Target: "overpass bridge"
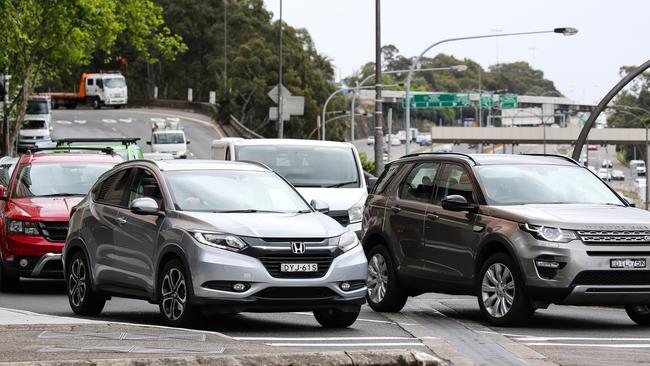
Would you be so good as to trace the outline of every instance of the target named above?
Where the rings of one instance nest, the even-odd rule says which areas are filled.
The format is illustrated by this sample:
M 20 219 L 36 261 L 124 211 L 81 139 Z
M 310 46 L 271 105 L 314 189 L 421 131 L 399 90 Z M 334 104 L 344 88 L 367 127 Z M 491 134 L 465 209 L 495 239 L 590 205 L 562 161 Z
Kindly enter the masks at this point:
M 543 126 L 535 127 L 435 127 L 431 128 L 432 143 L 480 143 L 503 144 L 574 144 L 578 138 L 582 128 L 571 127 L 563 128 L 551 128 Z M 646 129 L 638 128 L 604 128 L 600 129 L 592 129 L 589 134 L 588 141 L 591 144 L 605 145 L 612 144 L 622 144 L 645 145 L 647 141 Z

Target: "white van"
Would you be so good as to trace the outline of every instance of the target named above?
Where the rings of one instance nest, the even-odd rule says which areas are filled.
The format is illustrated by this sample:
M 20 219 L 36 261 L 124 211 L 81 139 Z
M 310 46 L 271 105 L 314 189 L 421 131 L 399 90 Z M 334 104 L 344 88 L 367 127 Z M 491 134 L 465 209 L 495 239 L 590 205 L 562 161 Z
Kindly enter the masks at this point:
M 632 172 L 634 174 L 638 176 L 645 176 L 646 174 L 646 170 L 645 161 L 641 160 L 630 160 L 629 165 Z
M 18 151 L 22 152 L 36 146 L 41 143 L 51 141 L 51 131 L 52 131 L 50 106 L 51 101 L 49 96 L 29 96 L 26 113 L 23 122 L 19 131 L 18 144 Z
M 343 225 L 361 235 L 361 223 L 364 204 L 367 197 L 367 186 L 357 150 L 352 144 L 339 142 L 290 139 L 255 139 L 225 138 L 213 141 L 211 151 L 211 159 L 223 160 L 254 161 L 265 164 L 288 180 L 309 203 L 315 199 L 327 203 L 329 207 L 327 214 Z M 376 180 L 372 178 L 371 185 Z

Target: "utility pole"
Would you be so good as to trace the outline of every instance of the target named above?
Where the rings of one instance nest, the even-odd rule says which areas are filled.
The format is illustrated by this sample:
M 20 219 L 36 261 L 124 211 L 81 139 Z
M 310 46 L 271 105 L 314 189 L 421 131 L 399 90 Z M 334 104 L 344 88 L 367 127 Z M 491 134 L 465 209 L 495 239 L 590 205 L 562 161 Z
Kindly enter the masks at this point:
M 224 65 L 223 71 L 224 75 L 224 96 L 227 92 L 227 66 L 228 62 L 227 55 L 227 12 L 228 0 L 224 0 L 224 20 L 223 18 L 224 26 L 224 45 L 223 43 L 224 51 L 224 55 L 223 59 Z
M 382 68 L 381 55 L 381 23 L 380 0 L 376 0 L 376 47 L 375 70 L 375 87 L 376 91 L 374 124 L 375 126 L 375 142 L 374 146 L 375 164 L 375 175 L 378 176 L 382 173 L 384 168 L 383 155 L 383 149 L 382 149 L 384 141 L 383 134 L 382 101 L 381 66 Z
M 278 101 L 278 138 L 283 138 L 283 100 L 282 91 L 283 69 L 283 34 L 282 11 L 282 0 L 280 0 L 279 23 L 279 62 Z

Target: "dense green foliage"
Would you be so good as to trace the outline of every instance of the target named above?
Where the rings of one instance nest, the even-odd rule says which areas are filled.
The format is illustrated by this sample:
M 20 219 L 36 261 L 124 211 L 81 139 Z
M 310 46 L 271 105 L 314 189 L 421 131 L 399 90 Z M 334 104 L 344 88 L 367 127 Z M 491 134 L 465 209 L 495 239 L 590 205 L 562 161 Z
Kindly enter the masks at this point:
M 172 59 L 178 52 L 184 51 L 185 47 L 181 39 L 165 27 L 161 9 L 149 0 L 0 0 L 0 69 L 13 76 L 10 91 L 10 101 L 13 120 L 7 134 L 3 134 L 2 153 L 9 153 L 14 145 L 26 110 L 28 96 L 41 81 L 42 77 L 55 78 L 76 66 L 89 63 L 93 55 L 101 54 L 108 59 L 123 60 L 123 55 L 127 53 L 146 63 L 156 62 L 159 57 Z

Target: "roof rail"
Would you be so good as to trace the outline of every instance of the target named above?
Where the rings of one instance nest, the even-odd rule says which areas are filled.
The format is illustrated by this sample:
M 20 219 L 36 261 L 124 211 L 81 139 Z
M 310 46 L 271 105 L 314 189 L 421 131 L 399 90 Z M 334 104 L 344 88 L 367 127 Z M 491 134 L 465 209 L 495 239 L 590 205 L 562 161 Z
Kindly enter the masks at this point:
M 419 153 L 414 153 L 402 156 L 402 158 L 419 156 L 424 155 L 456 155 L 461 156 L 467 158 L 472 161 L 475 165 L 481 165 L 470 155 L 465 153 L 455 152 L 421 152 Z
M 31 147 L 27 149 L 27 154 L 31 154 L 39 152 L 49 151 L 56 152 L 65 152 L 88 151 L 98 151 L 107 154 L 114 155 L 114 150 L 109 147 L 79 147 L 64 146 L 60 147 Z
M 57 148 L 64 145 L 69 145 L 73 143 L 94 143 L 115 142 L 119 142 L 126 146 L 137 143 L 137 141 L 141 140 L 140 138 L 132 137 L 112 138 L 67 138 L 51 140 L 56 143 Z
M 533 156 L 540 156 L 553 157 L 563 159 L 568 161 L 574 164 L 579 166 L 583 166 L 583 165 L 573 159 L 573 158 L 558 154 L 552 154 L 534 153 L 528 153 L 522 155 Z

